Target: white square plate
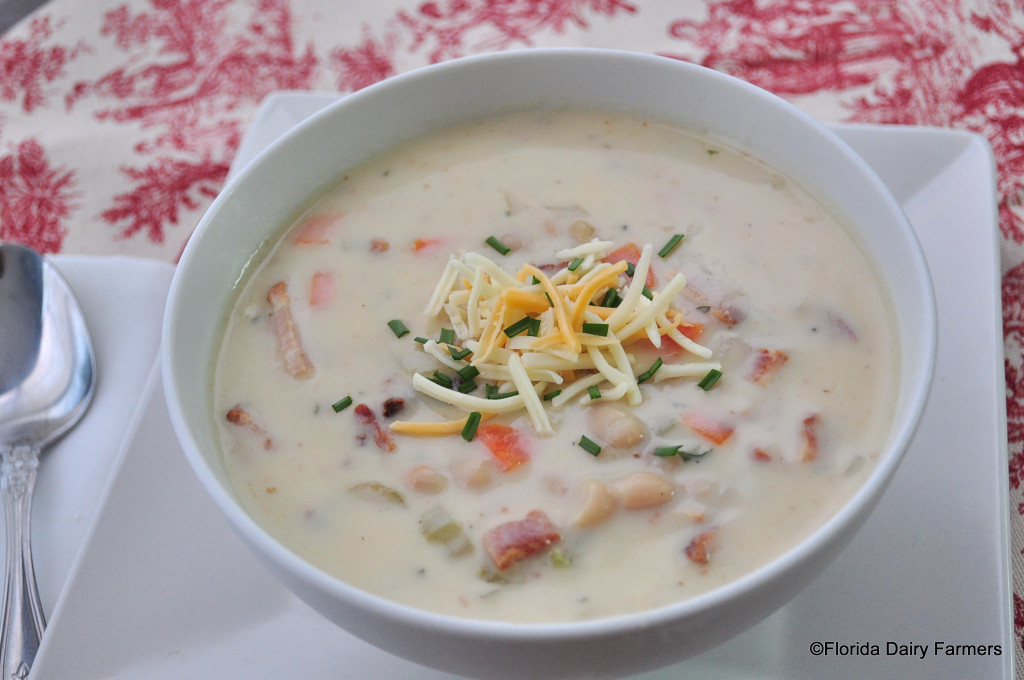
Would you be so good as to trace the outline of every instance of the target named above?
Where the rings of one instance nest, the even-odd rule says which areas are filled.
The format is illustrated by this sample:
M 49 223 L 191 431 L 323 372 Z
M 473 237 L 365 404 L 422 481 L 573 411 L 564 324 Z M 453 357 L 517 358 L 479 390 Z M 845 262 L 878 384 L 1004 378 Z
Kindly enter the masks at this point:
M 921 240 L 936 286 L 940 324 L 937 373 L 921 427 L 887 495 L 848 549 L 809 589 L 766 621 L 722 646 L 678 666 L 638 677 L 648 680 L 688 677 L 715 678 L 1012 678 L 1013 644 L 1008 556 L 1007 465 L 998 249 L 993 162 L 987 142 L 974 134 L 920 128 L 835 126 L 838 133 L 869 161 L 900 199 Z M 442 680 L 451 676 L 411 664 L 369 646 L 332 625 L 281 588 L 242 546 L 198 485 L 174 439 L 157 379 L 136 391 L 144 407 L 133 421 L 134 406 L 115 417 L 97 403 L 87 418 L 127 437 L 121 452 L 92 475 L 96 512 L 88 532 L 69 535 L 52 512 L 40 512 L 37 563 L 84 546 L 71 567 L 66 560 L 45 573 L 48 592 L 60 594 L 32 674 L 33 679 L 198 678 L 352 678 Z M 284 92 L 265 101 L 239 151 L 236 169 L 285 131 L 335 99 L 336 95 Z M 59 262 L 75 289 L 87 288 L 96 277 L 124 289 L 166 284 L 166 270 L 143 271 L 129 262 L 81 258 Z M 100 342 L 138 332 L 151 339 L 160 322 L 153 315 L 119 319 L 89 304 L 90 323 Z M 948 655 L 946 645 L 995 645 L 999 655 Z M 844 644 L 846 653 L 811 654 L 814 642 Z M 43 464 L 53 476 L 68 474 L 60 459 Z M 153 362 L 137 365 L 138 385 L 145 385 Z M 37 504 L 53 503 L 53 489 L 39 488 Z M 925 646 L 924 658 L 903 654 L 905 645 Z M 115 365 L 100 374 L 115 379 Z

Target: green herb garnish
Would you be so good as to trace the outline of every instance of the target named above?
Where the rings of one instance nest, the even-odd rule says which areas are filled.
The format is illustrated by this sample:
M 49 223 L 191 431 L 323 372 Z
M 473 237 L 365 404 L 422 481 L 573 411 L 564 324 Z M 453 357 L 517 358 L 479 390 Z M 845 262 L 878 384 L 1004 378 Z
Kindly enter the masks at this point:
M 351 396 L 347 396 L 332 404 L 332 409 L 337 413 L 345 409 L 351 405 L 353 401 Z
M 460 360 L 464 359 L 471 354 L 472 354 L 472 350 L 466 348 L 460 349 L 450 345 L 448 347 L 449 353 L 453 359 Z
M 542 400 L 546 401 L 550 400 L 556 397 L 561 393 L 561 389 L 557 389 L 548 392 L 543 395 Z
M 525 317 L 505 328 L 504 331 L 507 337 L 511 338 L 524 332 L 531 328 L 535 320 L 530 317 Z
M 576 257 L 571 261 L 567 267 L 569 271 L 575 271 L 583 262 L 584 258 L 580 257 Z
M 681 234 L 674 234 L 671 238 L 659 252 L 658 255 L 663 258 L 667 257 L 676 249 L 685 236 Z
M 589 396 L 593 400 L 601 398 L 601 393 L 599 387 L 595 385 L 589 387 L 587 391 Z
M 710 390 L 718 381 L 722 375 L 722 371 L 715 369 L 711 369 L 701 380 L 697 386 L 706 391 Z
M 446 344 L 450 345 L 455 343 L 455 333 L 453 329 L 447 328 L 441 328 L 439 335 L 439 344 Z
M 467 442 L 471 442 L 474 438 L 481 419 L 481 413 L 474 411 L 469 414 L 462 430 L 461 435 Z
M 493 236 L 491 236 L 486 239 L 485 243 L 493 248 L 501 254 L 506 256 L 512 249 Z
M 595 457 L 600 454 L 601 450 L 600 446 L 585 436 L 581 436 L 579 443 L 579 446 Z
M 637 377 L 636 382 L 639 384 L 644 382 L 649 379 L 661 368 L 663 361 L 659 356 L 649 368 Z
M 471 380 L 480 375 L 479 369 L 475 366 L 471 365 L 468 365 L 463 367 L 457 371 L 458 374 L 462 380 Z
M 605 337 L 608 335 L 609 328 L 609 324 L 605 323 L 590 323 L 586 322 L 582 324 L 582 332 L 587 334 Z
M 386 323 L 389 327 L 399 339 L 410 332 L 409 330 L 401 320 L 395 319 Z
M 439 385 L 448 389 L 452 388 L 454 384 L 452 378 L 438 370 L 434 370 L 431 381 Z

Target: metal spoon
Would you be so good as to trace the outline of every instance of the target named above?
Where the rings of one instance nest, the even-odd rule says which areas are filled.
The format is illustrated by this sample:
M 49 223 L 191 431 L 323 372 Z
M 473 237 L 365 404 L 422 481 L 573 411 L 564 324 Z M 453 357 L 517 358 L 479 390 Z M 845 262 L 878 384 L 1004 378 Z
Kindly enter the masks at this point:
M 0 493 L 3 497 L 6 521 L 6 587 L 0 624 L 0 668 L 3 680 L 26 677 L 35 657 L 45 626 L 45 617 L 38 593 L 31 552 L 30 511 L 40 452 L 73 426 L 88 407 L 95 383 L 95 361 L 90 339 L 80 308 L 67 284 L 51 264 L 28 247 L 12 244 L 0 245 Z

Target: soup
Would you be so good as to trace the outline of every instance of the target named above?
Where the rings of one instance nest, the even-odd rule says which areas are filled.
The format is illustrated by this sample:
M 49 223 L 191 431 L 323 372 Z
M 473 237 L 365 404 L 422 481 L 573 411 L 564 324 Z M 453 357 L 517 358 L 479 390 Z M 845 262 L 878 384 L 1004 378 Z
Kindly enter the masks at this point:
M 381 155 L 348 172 L 289 226 L 242 285 L 227 322 L 215 372 L 214 394 L 226 470 L 242 503 L 261 526 L 302 558 L 347 583 L 404 604 L 451 615 L 522 622 L 592 619 L 661 606 L 714 589 L 766 564 L 812 534 L 858 490 L 886 441 L 895 397 L 896 333 L 891 308 L 871 265 L 835 215 L 789 179 L 726 146 L 656 122 L 583 111 L 535 111 L 510 114 L 440 131 Z

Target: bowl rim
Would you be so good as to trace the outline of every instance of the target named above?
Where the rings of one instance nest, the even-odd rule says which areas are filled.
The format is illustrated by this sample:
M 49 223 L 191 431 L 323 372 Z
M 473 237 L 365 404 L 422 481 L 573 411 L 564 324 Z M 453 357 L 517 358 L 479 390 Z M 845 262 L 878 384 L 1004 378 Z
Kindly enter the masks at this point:
M 567 641 L 576 638 L 615 634 L 624 630 L 656 626 L 720 606 L 779 580 L 793 568 L 820 553 L 838 533 L 855 533 L 890 481 L 921 419 L 933 371 L 937 342 L 937 327 L 934 291 L 920 244 L 899 203 L 866 162 L 822 122 L 778 96 L 733 76 L 696 64 L 658 55 L 614 49 L 582 47 L 546 47 L 520 49 L 461 57 L 400 73 L 345 96 L 309 117 L 260 152 L 228 182 L 206 211 L 182 252 L 170 288 L 163 323 L 161 368 L 171 421 L 191 468 L 223 514 L 246 542 L 260 547 L 259 557 L 350 604 L 420 628 L 428 628 L 464 638 Z M 553 622 L 511 622 L 443 614 L 403 604 L 353 586 L 309 563 L 278 542 L 248 514 L 212 470 L 179 406 L 183 398 L 175 370 L 176 331 L 182 314 L 179 301 L 180 288 L 208 228 L 240 185 L 244 185 L 266 159 L 284 153 L 299 136 L 314 134 L 319 126 L 354 104 L 435 74 L 453 74 L 497 60 L 505 63 L 551 59 L 554 55 L 589 60 L 634 60 L 637 64 L 660 63 L 691 72 L 691 76 L 718 80 L 725 86 L 764 100 L 842 150 L 854 167 L 874 185 L 877 195 L 897 218 L 901 234 L 914 255 L 908 266 L 927 303 L 921 314 L 925 346 L 918 348 L 915 374 L 920 376 L 906 397 L 906 418 L 894 427 L 889 443 L 858 490 L 830 518 L 792 548 L 750 572 L 706 592 L 652 608 L 586 620 Z

